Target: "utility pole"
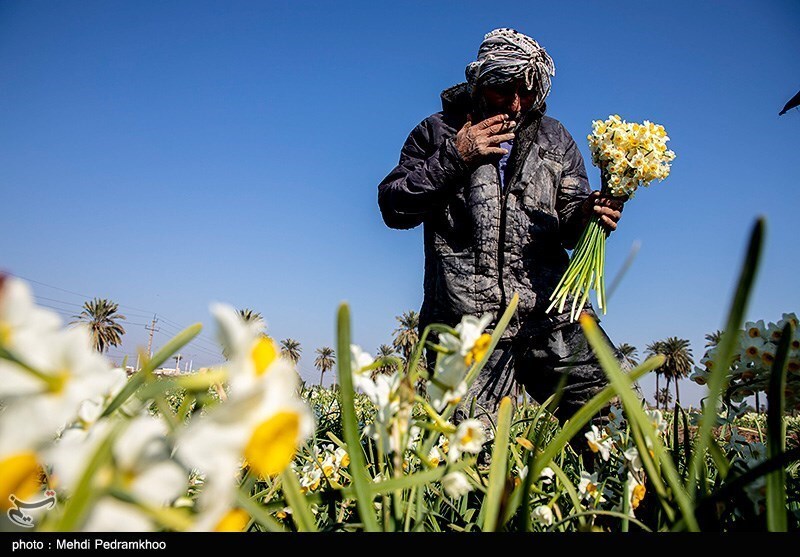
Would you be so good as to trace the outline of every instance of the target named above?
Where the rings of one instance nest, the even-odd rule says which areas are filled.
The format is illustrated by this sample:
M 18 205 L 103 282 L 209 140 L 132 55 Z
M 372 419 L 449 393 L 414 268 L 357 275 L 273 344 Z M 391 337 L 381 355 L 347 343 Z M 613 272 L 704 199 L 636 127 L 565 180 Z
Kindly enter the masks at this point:
M 155 313 L 150 326 L 145 325 L 145 329 L 149 331 L 148 352 L 148 357 L 152 357 L 152 349 L 151 351 L 152 345 L 153 335 L 155 331 L 159 331 L 155 327 L 157 320 Z

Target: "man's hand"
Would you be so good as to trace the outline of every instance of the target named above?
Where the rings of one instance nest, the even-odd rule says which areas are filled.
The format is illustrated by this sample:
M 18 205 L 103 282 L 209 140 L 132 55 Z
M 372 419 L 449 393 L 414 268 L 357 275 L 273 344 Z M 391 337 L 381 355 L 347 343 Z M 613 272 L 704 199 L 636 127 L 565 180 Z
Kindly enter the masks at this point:
M 477 164 L 483 159 L 489 156 L 495 155 L 499 157 L 507 153 L 506 149 L 498 147 L 503 142 L 514 139 L 514 133 L 510 133 L 516 123 L 505 114 L 500 114 L 486 119 L 474 125 L 471 121 L 471 115 L 469 115 L 467 121 L 455 136 L 455 146 L 465 163 L 470 166 Z
M 601 191 L 594 191 L 586 198 L 581 207 L 585 221 L 588 222 L 591 216 L 598 216 L 602 225 L 610 232 L 617 229 L 617 224 L 621 217 L 621 213 L 623 209 L 623 198 L 615 197 L 601 195 Z

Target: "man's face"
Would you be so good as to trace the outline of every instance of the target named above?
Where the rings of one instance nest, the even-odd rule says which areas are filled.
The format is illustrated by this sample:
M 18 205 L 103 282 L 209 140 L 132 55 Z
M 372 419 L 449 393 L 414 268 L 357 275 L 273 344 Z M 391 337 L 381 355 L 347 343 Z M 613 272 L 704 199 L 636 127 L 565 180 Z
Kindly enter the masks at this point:
M 535 90 L 527 89 L 524 81 L 518 80 L 499 84 L 487 85 L 483 86 L 481 90 L 488 112 L 487 117 L 493 116 L 497 114 L 508 114 L 510 118 L 518 122 L 520 121 L 522 115 L 532 108 L 535 101 L 536 94 Z

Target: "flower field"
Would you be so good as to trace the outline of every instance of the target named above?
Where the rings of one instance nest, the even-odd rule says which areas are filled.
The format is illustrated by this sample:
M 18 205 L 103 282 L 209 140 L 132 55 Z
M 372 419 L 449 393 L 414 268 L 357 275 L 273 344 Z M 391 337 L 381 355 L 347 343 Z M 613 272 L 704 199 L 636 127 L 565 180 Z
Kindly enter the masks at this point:
M 199 332 L 199 324 L 185 329 L 129 377 L 94 350 L 84 330 L 63 328 L 57 317 L 34 304 L 26 283 L 6 276 L 0 283 L 0 495 L 2 530 L 84 531 L 797 531 L 800 514 L 800 421 L 787 411 L 796 409 L 797 319 L 790 313 L 776 326 L 742 323 L 761 249 L 763 221 L 754 227 L 725 330 L 717 347 L 706 355 L 692 378 L 709 386 L 702 410 L 652 410 L 637 396 L 633 382 L 662 365 L 664 356 L 653 356 L 629 371 L 623 371 L 591 319 L 583 315 L 580 322 L 608 378 L 609 386 L 563 424 L 553 417 L 557 394 L 537 405 L 526 398 L 504 399 L 496 416 L 489 416 L 463 398 L 517 308 L 515 297 L 490 335 L 487 317 L 465 316 L 458 326 L 430 325 L 406 362 L 371 357 L 351 338 L 349 307 L 338 307 L 336 386 L 307 386 L 273 340 L 227 305 L 211 307 L 227 360 L 223 366 L 183 376 L 159 377 L 152 373 Z M 767 393 L 768 415 L 750 414 L 741 402 L 748 389 Z M 437 353 L 432 373 L 419 364 L 426 346 Z M 468 418 L 456 423 L 452 417 L 459 403 L 468 408 Z

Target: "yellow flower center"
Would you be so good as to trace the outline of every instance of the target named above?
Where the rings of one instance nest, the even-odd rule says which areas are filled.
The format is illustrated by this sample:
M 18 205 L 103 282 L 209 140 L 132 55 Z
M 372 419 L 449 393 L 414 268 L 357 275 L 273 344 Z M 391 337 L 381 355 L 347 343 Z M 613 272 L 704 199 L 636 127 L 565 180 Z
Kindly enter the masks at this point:
M 320 485 L 322 479 L 314 477 L 313 481 L 305 480 L 301 486 L 301 493 L 306 493 L 310 491 L 315 491 Z
M 484 333 L 477 339 L 472 348 L 465 357 L 465 362 L 467 366 L 471 366 L 476 361 L 482 358 L 488 350 L 491 340 L 491 335 Z
M 594 442 L 595 441 L 589 440 L 588 441 L 588 445 L 590 449 L 591 449 L 593 453 L 597 453 L 599 450 L 599 445 Z
M 349 454 L 345 453 L 341 460 L 340 466 L 342 467 L 346 467 L 350 464 L 350 459 Z
M 227 512 L 214 528 L 214 531 L 221 532 L 242 532 L 246 528 L 250 518 L 248 514 L 243 509 L 236 508 Z
M 8 497 L 13 494 L 16 499 L 25 501 L 39 489 L 39 465 L 35 454 L 31 451 L 21 452 L 0 460 L 0 510 L 4 513 L 11 507 L 12 503 Z
M 274 362 L 278 355 L 274 342 L 269 337 L 263 336 L 257 340 L 252 349 L 250 356 L 257 376 L 263 375 L 267 370 L 270 364 Z
M 586 490 L 590 495 L 594 495 L 597 491 L 597 487 L 594 483 L 590 482 L 587 485 Z
M 300 423 L 300 419 L 297 413 L 281 410 L 257 426 L 244 450 L 244 456 L 256 472 L 263 476 L 273 476 L 281 472 L 289 465 L 296 449 Z
M 8 323 L 0 321 L 0 346 L 7 346 L 11 343 L 11 339 L 13 330 L 11 326 Z
M 474 438 L 473 432 L 472 428 L 467 428 L 463 436 L 461 437 L 460 442 L 463 446 L 471 442 Z
M 130 488 L 134 482 L 137 476 L 132 470 L 128 469 L 129 470 L 121 470 L 121 479 L 123 484 L 126 488 Z
M 68 370 L 63 370 L 52 375 L 47 376 L 48 391 L 53 394 L 61 394 L 72 376 Z
M 639 504 L 643 499 L 645 495 L 646 491 L 644 485 L 638 484 L 634 486 L 632 494 L 631 507 L 634 509 L 638 508 Z

